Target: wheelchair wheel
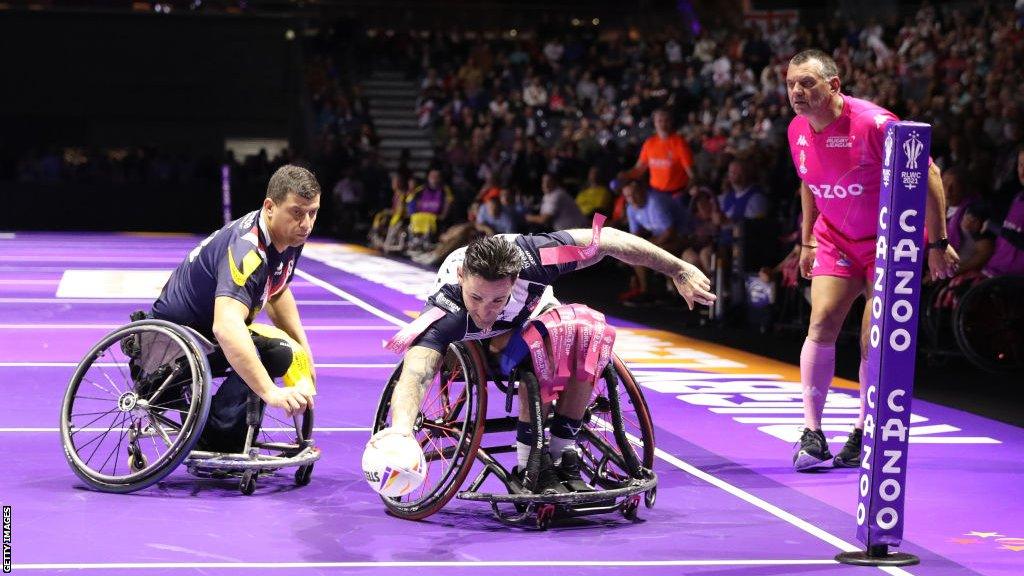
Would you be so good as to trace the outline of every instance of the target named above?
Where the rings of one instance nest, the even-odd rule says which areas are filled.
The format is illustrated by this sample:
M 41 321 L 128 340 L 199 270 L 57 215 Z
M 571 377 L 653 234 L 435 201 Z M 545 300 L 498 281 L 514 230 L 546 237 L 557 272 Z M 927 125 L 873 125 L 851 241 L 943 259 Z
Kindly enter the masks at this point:
M 653 470 L 655 445 L 653 427 L 648 406 L 640 388 L 629 371 L 618 357 L 614 355 L 613 360 L 596 383 L 590 403 L 584 415 L 584 425 L 578 440 L 582 456 L 583 470 L 593 485 L 609 489 L 616 488 L 634 478 L 642 477 L 644 470 Z
M 389 511 L 396 516 L 412 520 L 422 519 L 438 511 L 455 496 L 472 467 L 482 436 L 486 412 L 486 377 L 483 373 L 484 362 L 478 351 L 457 343 L 449 346 L 443 360 L 441 369 L 425 393 L 413 432 L 425 452 L 428 472 L 422 486 L 408 495 L 397 498 L 381 497 Z M 373 430 L 374 434 L 390 425 L 391 397 L 402 370 L 402 364 L 398 364 L 382 394 L 375 417 Z
M 962 298 L 954 313 L 954 329 L 957 342 L 961 350 L 970 362 L 987 371 L 1004 373 L 1024 369 L 1024 295 L 1024 277 L 997 277 L 987 279 L 973 286 Z
M 126 493 L 146 488 L 160 480 L 176 468 L 189 453 L 197 440 L 210 410 L 210 369 L 205 355 L 193 336 L 186 330 L 172 323 L 158 320 L 143 320 L 131 323 L 107 335 L 89 351 L 74 372 L 62 403 L 61 432 L 65 455 L 74 473 L 91 487 L 105 492 Z

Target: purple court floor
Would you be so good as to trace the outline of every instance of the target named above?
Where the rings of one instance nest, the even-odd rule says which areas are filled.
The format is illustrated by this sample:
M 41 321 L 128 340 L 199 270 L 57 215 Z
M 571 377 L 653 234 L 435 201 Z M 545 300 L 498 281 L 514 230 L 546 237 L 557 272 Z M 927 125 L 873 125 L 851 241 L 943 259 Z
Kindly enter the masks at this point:
M 903 550 L 920 556 L 921 565 L 904 569 L 855 568 L 834 563 L 835 553 L 862 548 L 855 538 L 856 473 L 847 469 L 796 475 L 789 466 L 801 419 L 797 367 L 622 321 L 617 349 L 642 384 L 656 424 L 658 503 L 633 523 L 615 514 L 560 524 L 545 532 L 506 527 L 493 519 L 487 505 L 456 501 L 423 522 L 407 522 L 390 517 L 362 479 L 359 460 L 380 391 L 396 359 L 379 344 L 410 318 L 433 279 L 429 272 L 378 257 L 362 248 L 320 242 L 310 243 L 292 286 L 313 347 L 318 373 L 316 441 L 324 452 L 308 487 L 296 488 L 289 473 L 262 479 L 253 497 L 239 494 L 236 481 L 192 478 L 181 468 L 151 488 L 124 496 L 87 491 L 63 459 L 58 425 L 61 399 L 76 363 L 101 336 L 126 322 L 130 311 L 147 307 L 169 271 L 202 239 L 190 236 L 19 233 L 0 236 L 5 257 L 0 264 L 0 462 L 0 503 L 11 506 L 11 552 L 15 574 L 269 574 L 275 576 L 325 574 L 588 575 L 592 574 L 813 575 L 823 574 L 1024 575 L 1024 433 L 1021 429 L 922 401 L 914 401 Z M 856 415 L 853 383 L 838 380 L 825 414 L 826 432 L 837 450 Z

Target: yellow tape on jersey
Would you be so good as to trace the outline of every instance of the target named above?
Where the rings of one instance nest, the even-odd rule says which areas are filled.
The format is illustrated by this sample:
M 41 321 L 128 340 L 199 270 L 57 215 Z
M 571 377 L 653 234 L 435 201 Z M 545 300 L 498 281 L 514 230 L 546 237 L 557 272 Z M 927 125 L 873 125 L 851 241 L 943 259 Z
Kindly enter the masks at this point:
M 258 268 L 262 261 L 255 250 L 249 250 L 242 259 L 242 266 L 240 271 L 235 262 L 232 251 L 229 245 L 228 252 L 229 268 L 232 279 L 237 286 L 244 286 L 250 275 Z
M 312 375 L 312 367 L 309 356 L 303 347 L 284 331 L 274 326 L 258 323 L 254 323 L 249 326 L 249 330 L 265 337 L 283 340 L 292 350 L 292 362 L 283 377 L 284 384 L 288 387 L 297 387 L 302 391 L 310 395 L 316 395 L 316 390 Z

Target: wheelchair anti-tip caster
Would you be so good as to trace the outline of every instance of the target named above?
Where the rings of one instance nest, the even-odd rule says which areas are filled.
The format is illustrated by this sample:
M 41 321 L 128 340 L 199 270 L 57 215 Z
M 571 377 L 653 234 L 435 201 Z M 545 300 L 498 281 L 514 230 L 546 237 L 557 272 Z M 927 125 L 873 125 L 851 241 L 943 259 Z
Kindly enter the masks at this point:
M 243 474 L 239 486 L 240 492 L 244 495 L 251 495 L 254 493 L 256 486 L 256 472 L 252 470 L 246 470 Z

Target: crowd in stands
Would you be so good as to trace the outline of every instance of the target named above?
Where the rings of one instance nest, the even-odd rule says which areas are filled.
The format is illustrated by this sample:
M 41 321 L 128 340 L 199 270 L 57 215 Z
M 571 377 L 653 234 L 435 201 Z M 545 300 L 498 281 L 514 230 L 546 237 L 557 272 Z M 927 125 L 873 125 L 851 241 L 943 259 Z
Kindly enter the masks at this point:
M 1012 264 L 989 273 L 1024 273 L 1017 210 L 1022 181 L 1017 172 L 1021 139 L 1024 36 L 1020 13 L 1006 0 L 921 6 L 913 15 L 885 19 L 845 17 L 814 24 L 799 23 L 737 28 L 716 25 L 691 38 L 671 28 L 663 31 L 609 30 L 587 33 L 574 29 L 541 37 L 526 31 L 501 35 L 441 33 L 403 37 L 403 52 L 420 73 L 417 118 L 434 135 L 435 151 L 432 165 L 449 194 L 444 211 L 433 210 L 439 232 L 456 225 L 460 242 L 484 233 L 533 231 L 587 225 L 593 212 L 607 213 L 613 225 L 650 232 L 637 224 L 635 214 L 662 212 L 676 234 L 673 249 L 712 275 L 722 266 L 740 275 L 739 292 L 749 289 L 749 280 L 791 287 L 797 285 L 795 246 L 799 219 L 798 181 L 789 154 L 785 133 L 792 114 L 786 97 L 785 75 L 788 58 L 803 48 L 820 48 L 833 55 L 839 65 L 844 93 L 877 102 L 903 118 L 933 125 L 932 158 L 947 173 L 951 241 L 967 254 L 965 270 L 982 270 L 1001 240 Z M 691 178 L 665 202 L 657 190 L 648 191 L 646 178 L 620 178 L 637 160 L 643 140 L 653 132 L 652 114 L 661 108 L 670 111 L 672 123 L 692 152 Z M 399 180 L 410 191 L 405 197 L 394 190 L 393 215 L 413 208 L 417 174 L 404 173 Z M 458 243 L 449 242 L 439 249 L 414 252 L 419 262 L 435 263 Z M 658 209 L 644 208 L 651 197 Z M 626 299 L 637 296 L 635 284 Z

